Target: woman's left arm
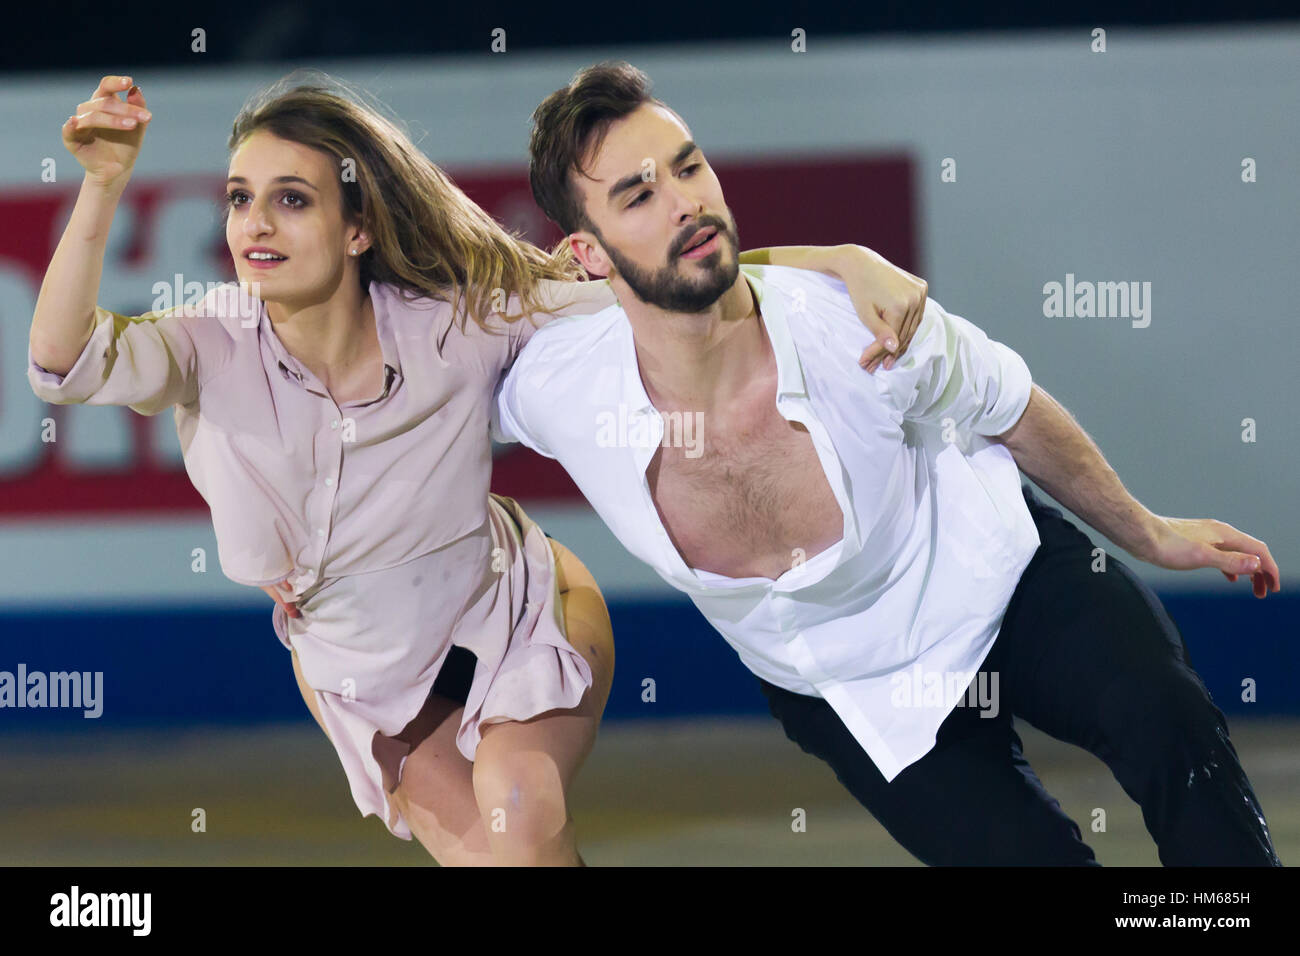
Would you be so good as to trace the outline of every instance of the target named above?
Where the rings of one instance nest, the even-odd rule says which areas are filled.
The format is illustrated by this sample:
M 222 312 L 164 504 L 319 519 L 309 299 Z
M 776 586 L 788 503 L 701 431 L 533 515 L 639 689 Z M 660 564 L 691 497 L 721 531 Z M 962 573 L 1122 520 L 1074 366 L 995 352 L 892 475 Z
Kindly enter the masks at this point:
M 895 266 L 869 248 L 854 243 L 836 246 L 782 246 L 745 251 L 740 254 L 741 264 L 784 266 L 818 271 L 842 279 L 861 320 L 877 339 L 863 353 L 858 362 L 871 373 L 882 364 L 887 371 L 907 347 L 922 319 L 929 287 L 925 281 Z M 897 335 L 897 348 L 889 347 Z

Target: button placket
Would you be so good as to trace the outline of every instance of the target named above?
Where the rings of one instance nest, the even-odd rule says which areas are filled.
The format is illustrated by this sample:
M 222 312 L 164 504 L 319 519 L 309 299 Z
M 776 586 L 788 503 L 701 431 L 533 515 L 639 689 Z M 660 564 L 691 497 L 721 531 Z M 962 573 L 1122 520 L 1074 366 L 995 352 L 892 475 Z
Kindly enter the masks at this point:
M 317 508 L 318 514 L 315 531 L 317 558 L 318 563 L 323 563 L 327 532 L 336 496 L 336 491 L 327 492 L 319 491 L 320 503 Z M 335 442 L 331 441 L 332 448 L 330 450 L 337 470 L 337 462 L 342 454 L 342 442 L 341 437 Z M 330 428 L 332 433 L 337 432 L 341 426 L 341 417 L 331 417 Z M 336 485 L 335 477 L 329 474 L 323 481 L 324 488 L 334 489 Z M 342 416 L 338 406 L 331 401 L 332 415 Z

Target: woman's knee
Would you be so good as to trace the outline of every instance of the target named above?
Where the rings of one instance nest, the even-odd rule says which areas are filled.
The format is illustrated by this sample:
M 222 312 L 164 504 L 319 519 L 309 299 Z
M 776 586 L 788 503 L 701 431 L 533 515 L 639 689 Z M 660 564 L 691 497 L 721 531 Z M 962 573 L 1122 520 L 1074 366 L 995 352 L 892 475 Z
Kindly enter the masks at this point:
M 507 854 L 514 862 L 526 862 L 530 856 L 546 857 L 571 836 L 571 825 L 562 770 L 552 757 L 543 750 L 519 748 L 505 751 L 483 753 L 474 765 L 474 788 L 483 825 L 497 855 Z

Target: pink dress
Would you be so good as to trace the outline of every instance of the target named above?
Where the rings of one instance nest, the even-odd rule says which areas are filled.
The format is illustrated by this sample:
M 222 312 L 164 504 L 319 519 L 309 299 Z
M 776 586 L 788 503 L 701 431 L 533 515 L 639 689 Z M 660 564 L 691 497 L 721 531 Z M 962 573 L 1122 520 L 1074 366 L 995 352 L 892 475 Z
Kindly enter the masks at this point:
M 408 747 L 394 738 L 420 711 L 452 644 L 471 650 L 478 659 L 455 742 L 466 759 L 473 761 L 483 725 L 576 706 L 592 682 L 590 667 L 566 640 L 553 554 L 543 531 L 509 498 L 488 494 L 492 458 L 488 426 L 492 390 L 534 330 L 529 321 L 497 322 L 498 335 L 455 317 L 448 303 L 427 299 L 408 300 L 394 287 L 373 282 L 369 289 L 385 366 L 385 386 L 375 398 L 337 405 L 316 377 L 284 349 L 261 302 L 229 283 L 192 305 L 132 318 L 97 309 L 95 332 L 65 377 L 46 371 L 28 355 L 28 381 L 46 402 L 126 405 L 148 416 L 173 406 L 187 473 L 211 509 L 222 570 L 233 581 L 257 587 L 289 579 L 301 618 L 289 618 L 276 606 L 271 623 L 280 642 L 296 651 L 362 815 L 378 814 L 393 834 L 410 840 L 410 829 L 387 797 L 399 780 Z

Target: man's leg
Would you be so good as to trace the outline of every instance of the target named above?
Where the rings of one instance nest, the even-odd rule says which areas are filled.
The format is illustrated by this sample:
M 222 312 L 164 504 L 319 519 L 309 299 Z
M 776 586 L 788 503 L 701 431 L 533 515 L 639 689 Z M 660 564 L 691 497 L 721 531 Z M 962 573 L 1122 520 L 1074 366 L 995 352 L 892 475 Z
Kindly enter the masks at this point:
M 1005 710 L 995 718 L 981 717 L 977 707 L 956 707 L 940 727 L 934 749 L 887 782 L 826 700 L 793 693 L 759 679 L 773 716 L 781 721 L 788 737 L 809 753 L 827 762 L 847 789 L 906 850 L 928 865 L 1097 865 L 1093 852 L 1082 840 L 1079 829 L 1044 788 L 1021 754 L 1021 743 Z
M 1191 665 L 1181 635 L 1156 596 L 1122 562 L 1107 554 L 1104 571 L 1093 572 L 1093 543 L 1057 510 L 1041 504 L 1026 485 L 1025 496 L 1043 542 L 1018 584 L 985 667 L 999 672 L 1004 705 L 1046 733 L 1089 750 L 1107 764 L 1126 793 L 1138 803 L 1164 865 L 1279 865 L 1262 812 L 1229 738 L 1226 721 Z

